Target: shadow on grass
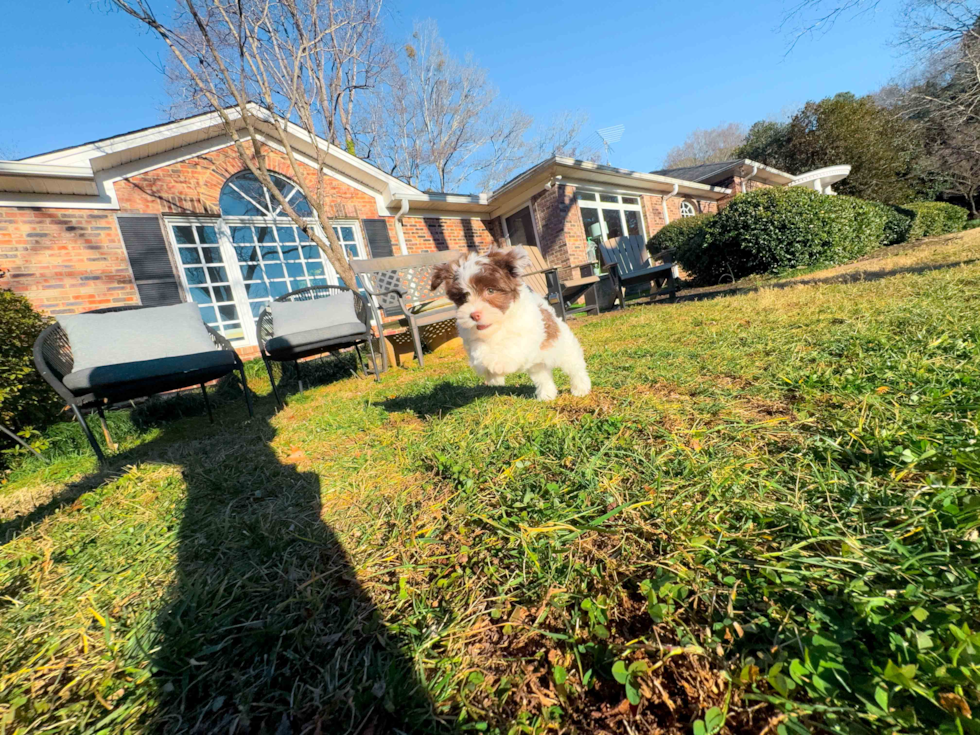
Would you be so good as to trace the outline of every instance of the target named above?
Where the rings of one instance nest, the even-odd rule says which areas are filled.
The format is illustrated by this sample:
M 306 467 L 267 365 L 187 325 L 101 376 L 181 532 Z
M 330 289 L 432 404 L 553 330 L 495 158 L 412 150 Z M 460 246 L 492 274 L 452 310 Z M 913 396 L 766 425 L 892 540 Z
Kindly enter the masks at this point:
M 177 568 L 144 650 L 150 651 L 159 706 L 145 717 L 150 728 L 162 732 L 287 734 L 292 733 L 452 733 L 451 719 L 436 717 L 430 700 L 398 638 L 389 633 L 379 610 L 358 582 L 350 558 L 331 528 L 322 520 L 320 477 L 280 461 L 271 443 L 277 431 L 270 421 L 275 406 L 270 396 L 256 401 L 256 417 L 248 422 L 243 405 L 226 404 L 216 411 L 217 424 L 191 432 L 183 421 L 164 424 L 158 438 L 127 452 L 109 456 L 110 467 L 96 475 L 84 478 L 18 523 L 19 530 L 110 479 L 128 465 L 154 461 L 178 467 L 187 489 L 175 536 Z
M 534 386 L 506 386 L 502 387 L 480 386 L 464 386 L 444 381 L 438 384 L 425 393 L 394 398 L 377 403 L 386 410 L 393 413 L 408 412 L 414 413 L 418 418 L 425 419 L 442 416 L 467 405 L 482 398 L 487 398 L 497 395 L 507 395 L 532 399 L 535 394 Z

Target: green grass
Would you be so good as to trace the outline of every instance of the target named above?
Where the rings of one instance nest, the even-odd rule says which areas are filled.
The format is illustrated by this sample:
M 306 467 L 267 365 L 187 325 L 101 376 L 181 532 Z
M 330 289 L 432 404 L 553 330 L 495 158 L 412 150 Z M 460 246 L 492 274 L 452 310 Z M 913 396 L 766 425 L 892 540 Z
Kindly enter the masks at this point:
M 155 402 L 110 417 L 120 448 L 108 473 L 99 474 L 76 429 L 66 423 L 49 433 L 49 466 L 23 458 L 0 489 L 0 733 L 138 732 L 307 733 L 463 732 L 510 733 L 977 733 L 980 708 L 980 541 L 980 443 L 980 237 L 971 232 L 924 251 L 896 253 L 894 266 L 948 265 L 862 282 L 793 286 L 686 304 L 640 307 L 576 323 L 596 386 L 592 396 L 537 403 L 524 376 L 498 390 L 481 387 L 457 350 L 433 355 L 425 370 L 393 370 L 378 386 L 323 365 L 318 383 L 276 416 L 260 366 L 249 365 L 259 416 L 249 423 L 234 386 L 222 387 L 212 428 L 197 398 Z M 872 267 L 888 272 L 887 252 Z

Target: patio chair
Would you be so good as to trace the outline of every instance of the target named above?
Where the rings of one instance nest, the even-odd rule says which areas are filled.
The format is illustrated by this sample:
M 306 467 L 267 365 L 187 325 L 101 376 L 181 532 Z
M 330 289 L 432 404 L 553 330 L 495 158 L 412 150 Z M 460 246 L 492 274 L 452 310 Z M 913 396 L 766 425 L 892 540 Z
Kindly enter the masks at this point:
M 424 367 L 423 347 L 420 328 L 445 329 L 444 322 L 455 322 L 457 308 L 451 303 L 442 305 L 440 300 L 446 297 L 431 290 L 432 271 L 437 265 L 458 260 L 464 253 L 457 251 L 442 251 L 413 255 L 351 260 L 351 266 L 365 292 L 371 297 L 376 322 L 383 337 L 395 343 L 411 340 L 420 367 Z
M 619 295 L 620 308 L 625 308 L 625 286 L 652 282 L 657 290 L 649 296 L 668 294 L 671 301 L 676 299 L 677 268 L 674 264 L 651 265 L 642 236 L 624 236 L 600 242 L 597 249 L 604 269 L 609 273 L 613 286 Z
M 565 304 L 572 303 L 600 281 L 600 276 L 592 274 L 592 264 L 573 266 L 567 269 L 570 273 L 576 270 L 579 272 L 577 277 L 561 279 L 559 270 L 550 266 L 537 246 L 524 245 L 524 249 L 532 263 L 532 270 L 521 275 L 530 288 L 544 297 L 557 308 L 560 317 L 565 321 L 567 316 Z M 578 312 L 594 310 L 598 313 L 598 305 L 574 310 Z
M 303 358 L 353 347 L 364 372 L 373 372 L 376 381 L 380 380 L 381 367 L 371 345 L 372 340 L 370 303 L 359 292 L 341 286 L 321 285 L 299 289 L 281 296 L 262 308 L 256 326 L 260 353 L 267 369 L 274 396 L 280 409 L 284 407 L 272 371 L 272 362 L 293 362 L 302 393 L 303 385 L 298 361 Z M 365 344 L 370 351 L 373 370 L 368 370 L 360 350 L 360 344 Z M 381 361 L 386 371 L 387 363 L 385 351 L 382 347 Z
M 196 304 L 185 303 L 163 307 L 126 306 L 108 308 L 67 316 L 43 330 L 35 342 L 33 350 L 35 366 L 43 378 L 71 408 L 100 463 L 105 463 L 105 456 L 83 417 L 84 410 L 97 410 L 108 445 L 114 446 L 105 422 L 104 408 L 118 402 L 200 385 L 210 421 L 214 420 L 205 384 L 239 370 L 249 416 L 254 414 L 241 359 L 224 336 L 204 323 Z

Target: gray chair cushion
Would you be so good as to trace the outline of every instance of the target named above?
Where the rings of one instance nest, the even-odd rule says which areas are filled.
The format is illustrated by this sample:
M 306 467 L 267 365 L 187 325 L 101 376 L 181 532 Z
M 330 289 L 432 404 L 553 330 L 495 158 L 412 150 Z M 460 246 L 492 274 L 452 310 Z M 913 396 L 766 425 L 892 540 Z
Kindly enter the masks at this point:
M 273 357 L 285 352 L 296 351 L 325 342 L 347 338 L 352 341 L 356 338 L 366 338 L 370 335 L 368 329 L 360 320 L 341 324 L 276 336 L 270 339 L 266 344 L 266 350 Z
M 66 333 L 72 350 L 74 372 L 105 366 L 147 361 L 213 351 L 215 347 L 202 320 L 198 306 L 192 302 L 173 305 L 98 314 L 88 313 L 60 316 L 58 322 Z
M 203 374 L 214 375 L 209 380 L 230 372 L 236 367 L 235 355 L 232 351 L 212 349 L 201 353 L 129 362 L 76 370 L 64 377 L 64 385 L 74 393 L 78 395 L 106 388 L 172 376 L 184 376 L 188 378 L 188 385 L 196 384 L 190 379 Z
M 278 302 L 272 302 L 270 306 L 274 336 L 277 337 L 316 330 L 360 321 L 355 310 L 355 295 L 351 292 L 342 292 L 327 297 L 310 300 Z

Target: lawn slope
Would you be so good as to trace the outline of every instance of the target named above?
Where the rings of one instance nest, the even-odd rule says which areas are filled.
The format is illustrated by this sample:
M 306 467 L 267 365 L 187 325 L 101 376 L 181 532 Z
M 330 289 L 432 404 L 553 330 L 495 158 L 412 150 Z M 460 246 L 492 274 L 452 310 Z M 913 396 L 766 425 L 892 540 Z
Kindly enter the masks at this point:
M 458 351 L 435 355 L 424 370 L 393 370 L 377 385 L 322 365 L 318 382 L 276 416 L 260 366 L 249 366 L 259 417 L 248 423 L 233 385 L 221 388 L 214 427 L 195 398 L 161 401 L 110 417 L 120 446 L 110 471 L 100 474 L 70 424 L 50 432 L 49 466 L 26 459 L 0 488 L 0 732 L 529 733 L 886 733 L 978 732 L 980 519 L 978 425 L 980 399 L 980 230 L 879 254 L 865 264 L 754 285 L 749 293 L 671 305 L 641 306 L 575 323 L 593 374 L 594 394 L 580 397 L 539 404 L 526 377 L 511 378 L 506 389 L 482 388 Z

